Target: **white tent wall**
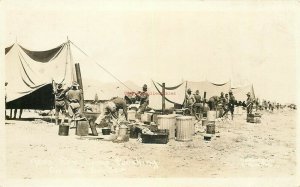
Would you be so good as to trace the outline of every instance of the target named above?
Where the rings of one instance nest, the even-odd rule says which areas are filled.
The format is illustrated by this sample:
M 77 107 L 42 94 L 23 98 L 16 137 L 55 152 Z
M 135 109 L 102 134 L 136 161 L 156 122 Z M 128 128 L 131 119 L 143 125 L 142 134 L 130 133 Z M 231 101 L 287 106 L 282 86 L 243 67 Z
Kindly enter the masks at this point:
M 162 109 L 162 97 L 159 92 L 163 93 L 162 92 L 162 88 L 158 83 L 152 82 L 152 83 L 148 90 L 150 96 L 149 97 L 149 107 L 153 108 L 154 109 Z M 177 89 L 171 90 L 165 90 L 165 95 L 167 99 L 178 104 L 183 104 L 184 99 L 185 95 L 185 88 L 186 82 L 183 82 Z M 174 103 L 168 102 L 166 99 L 165 104 L 166 108 L 169 108 L 174 107 Z M 166 82 L 165 87 L 172 87 L 177 85 L 168 85 Z M 158 88 L 159 90 L 159 91 L 157 90 Z
M 7 98 L 7 102 L 20 98 L 26 95 L 31 93 L 47 84 L 51 84 L 53 79 L 56 82 L 60 82 L 70 84 L 72 80 L 71 70 L 69 64 L 70 60 L 66 58 L 68 58 L 68 49 L 66 44 L 62 44 L 62 46 L 58 53 L 48 62 L 42 62 L 36 61 L 27 55 L 23 50 L 18 44 L 14 44 L 10 51 L 5 55 L 6 77 L 6 81 L 8 84 L 6 88 Z
M 252 84 L 242 87 L 236 88 L 232 88 L 232 91 L 234 96 L 237 101 L 246 101 L 247 97 L 246 95 L 249 91 L 250 92 L 250 96 L 253 98 L 255 98 L 255 94 L 254 92 L 253 85 Z
M 206 99 L 208 99 L 213 96 L 220 96 L 221 91 L 222 92 L 227 94 L 231 87 L 231 85 L 230 81 L 226 83 L 222 84 L 215 84 L 208 81 L 204 81 L 196 82 L 187 81 L 187 89 L 190 88 L 194 94 L 196 90 L 199 90 L 199 92 L 201 96 L 202 99 L 204 92 L 206 92 Z

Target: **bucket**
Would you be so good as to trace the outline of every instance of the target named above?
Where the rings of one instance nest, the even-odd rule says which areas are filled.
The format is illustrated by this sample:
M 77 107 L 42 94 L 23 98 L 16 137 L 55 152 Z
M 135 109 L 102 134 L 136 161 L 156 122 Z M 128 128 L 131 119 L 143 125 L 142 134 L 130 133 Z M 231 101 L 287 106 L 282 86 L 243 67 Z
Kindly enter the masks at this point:
M 69 134 L 69 126 L 65 125 L 59 125 L 59 130 L 58 135 L 63 136 L 68 136 Z
M 206 132 L 208 134 L 215 134 L 215 122 L 209 121 L 211 122 L 208 122 L 207 126 L 205 127 L 207 127 Z
M 247 122 L 251 123 L 255 123 L 255 119 L 254 114 L 248 114 L 247 117 Z
M 215 121 L 217 113 L 216 111 L 208 111 L 207 114 L 207 120 L 210 121 Z
M 143 113 L 145 114 L 141 114 L 141 121 L 144 122 L 151 122 L 152 113 Z
M 129 130 L 127 126 L 125 125 L 121 125 L 119 128 L 119 135 L 121 136 L 125 136 L 129 134 Z
M 181 116 L 176 118 L 176 140 L 179 141 L 192 141 L 193 127 L 194 125 L 192 121 L 193 121 L 193 118 L 190 116 Z
M 128 120 L 130 121 L 134 121 L 136 118 L 136 111 L 134 110 L 130 110 L 126 113 L 128 113 Z
M 176 119 L 175 115 L 171 114 L 172 115 L 158 115 L 157 117 L 158 123 L 157 121 L 158 127 L 158 129 L 167 129 L 169 132 L 169 139 L 174 139 L 175 137 L 175 130 L 176 126 L 175 128 Z
M 211 140 L 212 136 L 211 134 L 205 134 L 204 136 L 204 140 L 209 141 Z
M 140 136 L 138 135 L 141 134 L 141 129 L 140 129 L 133 125 L 129 125 L 129 129 L 130 133 L 129 131 L 129 137 L 135 139 L 136 139 Z
M 89 131 L 89 122 L 87 121 L 76 121 L 76 132 L 75 134 L 79 136 L 87 136 Z
M 105 135 L 110 135 L 111 131 L 111 129 L 109 128 L 103 128 L 102 130 L 102 134 Z

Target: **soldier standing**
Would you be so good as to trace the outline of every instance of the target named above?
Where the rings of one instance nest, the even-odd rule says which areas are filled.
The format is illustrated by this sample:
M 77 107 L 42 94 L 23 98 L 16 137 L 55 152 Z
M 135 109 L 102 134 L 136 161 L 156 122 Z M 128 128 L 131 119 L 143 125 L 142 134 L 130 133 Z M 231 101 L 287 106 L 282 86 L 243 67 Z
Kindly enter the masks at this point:
M 149 95 L 147 91 L 147 86 L 145 83 L 143 86 L 143 90 L 142 92 L 138 92 L 136 95 L 138 100 L 140 101 L 140 105 L 138 113 L 144 113 L 146 109 L 149 104 Z
M 62 88 L 62 84 L 60 82 L 57 86 L 57 88 L 54 94 L 55 94 L 55 124 L 58 125 L 59 115 L 60 111 L 62 113 L 61 124 L 65 123 L 64 122 L 66 111 L 66 103 L 65 98 L 66 100 L 66 94 L 70 89 L 69 87 L 65 89 Z
M 249 91 L 246 95 L 247 95 L 246 105 L 247 107 L 246 106 L 247 110 L 247 116 L 252 113 L 253 105 L 253 98 L 252 100 L 251 96 Z

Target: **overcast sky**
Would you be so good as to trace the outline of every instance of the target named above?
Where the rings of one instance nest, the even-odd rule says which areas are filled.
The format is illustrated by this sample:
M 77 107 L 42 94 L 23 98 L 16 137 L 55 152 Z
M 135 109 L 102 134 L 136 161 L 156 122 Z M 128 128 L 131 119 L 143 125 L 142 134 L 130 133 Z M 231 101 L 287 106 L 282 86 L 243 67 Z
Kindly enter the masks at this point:
M 190 1 L 186 3 L 179 1 L 160 3 L 129 1 L 125 3 L 114 1 L 110 3 L 101 3 L 94 1 L 85 1 L 80 3 L 72 1 L 49 1 L 45 4 L 37 1 L 25 1 L 20 3 L 11 3 L 6 5 L 5 20 L 4 45 L 8 46 L 15 42 L 17 37 L 18 43 L 30 50 L 46 50 L 57 46 L 66 41 L 67 37 L 102 65 L 123 81 L 131 80 L 141 86 L 144 82 L 149 83 L 151 79 L 171 85 L 177 84 L 183 80 L 197 81 L 206 80 L 218 83 L 222 83 L 231 80 L 234 86 L 253 83 L 256 95 L 264 98 L 286 102 L 296 102 L 296 18 L 292 3 L 281 3 L 277 6 L 271 4 L 252 3 L 237 5 L 232 3 L 222 4 L 217 1 L 213 3 Z M 75 60 L 80 62 L 83 70 L 83 77 L 110 82 L 114 80 L 81 54 L 77 49 L 73 48 Z

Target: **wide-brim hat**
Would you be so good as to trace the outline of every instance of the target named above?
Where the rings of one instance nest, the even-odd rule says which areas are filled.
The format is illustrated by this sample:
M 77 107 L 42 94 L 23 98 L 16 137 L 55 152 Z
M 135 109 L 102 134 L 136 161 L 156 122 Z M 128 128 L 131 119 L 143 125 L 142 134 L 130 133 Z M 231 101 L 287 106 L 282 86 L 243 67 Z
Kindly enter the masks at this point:
M 79 84 L 78 83 L 74 81 L 72 84 L 72 86 L 77 86 L 78 88 Z
M 60 83 L 57 84 L 57 89 L 62 89 L 62 84 Z
M 249 96 L 251 95 L 249 91 L 246 95 Z

